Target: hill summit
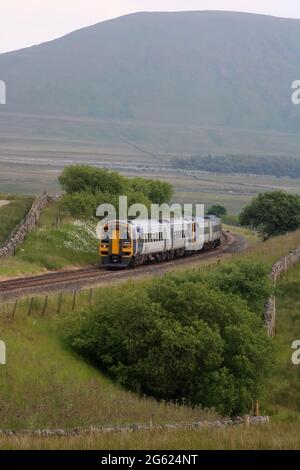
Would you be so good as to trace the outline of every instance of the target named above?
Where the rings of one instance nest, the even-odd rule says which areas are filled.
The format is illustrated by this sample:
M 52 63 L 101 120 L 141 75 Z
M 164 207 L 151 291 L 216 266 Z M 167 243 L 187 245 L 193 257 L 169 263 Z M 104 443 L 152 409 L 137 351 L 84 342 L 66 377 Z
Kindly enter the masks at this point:
M 253 129 L 294 131 L 298 130 L 300 122 L 300 109 L 291 103 L 291 83 L 300 77 L 299 45 L 300 39 L 300 20 L 285 19 L 244 13 L 206 11 L 202 12 L 140 13 L 125 16 L 76 31 L 56 40 L 36 46 L 0 55 L 0 77 L 7 82 L 7 102 L 5 112 L 71 116 L 83 116 L 141 122 L 160 122 Z

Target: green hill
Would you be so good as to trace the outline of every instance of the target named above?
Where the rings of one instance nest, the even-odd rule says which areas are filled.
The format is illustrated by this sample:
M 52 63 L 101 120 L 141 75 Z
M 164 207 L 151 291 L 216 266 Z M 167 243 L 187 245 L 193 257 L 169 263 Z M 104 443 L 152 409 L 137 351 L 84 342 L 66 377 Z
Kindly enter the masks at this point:
M 48 114 L 97 116 L 107 118 L 146 120 L 265 129 L 283 129 L 298 128 L 300 122 L 290 101 L 291 83 L 299 77 L 298 44 L 300 36 L 300 21 L 248 14 L 228 12 L 180 12 L 176 13 L 140 13 L 126 16 L 79 30 L 59 39 L 38 46 L 0 55 L 1 78 L 8 83 L 8 102 L 5 111 Z
M 300 77 L 298 45 L 300 37 L 300 20 L 285 19 L 244 13 L 203 11 L 170 13 L 137 13 L 85 28 L 53 41 L 21 50 L 0 55 L 0 75 L 7 83 L 7 104 L 0 112 L 2 134 L 18 137 L 46 139 L 53 132 L 58 140 L 79 140 L 101 142 L 102 147 L 111 148 L 118 142 L 122 147 L 128 141 L 152 151 L 154 142 L 158 142 L 160 153 L 174 151 L 170 143 L 175 137 L 177 152 L 213 151 L 221 147 L 236 152 L 249 150 L 249 144 L 256 151 L 276 153 L 280 144 L 282 152 L 297 153 L 300 143 L 295 134 L 300 124 L 299 108 L 291 103 L 291 83 Z M 74 121 L 54 121 L 50 116 L 72 118 Z M 274 131 L 294 133 L 290 138 L 281 134 L 275 136 Z M 44 119 L 30 118 L 29 113 L 36 116 L 41 115 Z M 197 140 L 199 126 L 205 128 Z M 180 135 L 176 137 L 176 125 L 180 126 Z M 252 129 L 257 132 L 252 135 L 243 133 Z M 232 128 L 233 135 L 224 129 Z M 270 134 L 260 134 L 261 130 Z

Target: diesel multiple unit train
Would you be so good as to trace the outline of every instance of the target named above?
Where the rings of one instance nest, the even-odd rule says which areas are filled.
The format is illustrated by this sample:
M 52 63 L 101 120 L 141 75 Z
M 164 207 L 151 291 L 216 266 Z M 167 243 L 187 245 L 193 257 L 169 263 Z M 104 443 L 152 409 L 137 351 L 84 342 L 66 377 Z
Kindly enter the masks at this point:
M 189 217 L 185 217 L 181 219 L 154 221 L 156 220 L 142 220 L 124 221 L 122 220 L 112 221 L 103 225 L 99 250 L 102 261 L 102 265 L 109 268 L 113 267 L 117 268 L 136 267 L 151 262 L 158 262 L 168 261 L 176 257 L 180 257 L 207 250 L 219 247 L 221 243 L 222 229 L 222 223 L 220 219 L 214 216 L 208 216 L 203 218 Z

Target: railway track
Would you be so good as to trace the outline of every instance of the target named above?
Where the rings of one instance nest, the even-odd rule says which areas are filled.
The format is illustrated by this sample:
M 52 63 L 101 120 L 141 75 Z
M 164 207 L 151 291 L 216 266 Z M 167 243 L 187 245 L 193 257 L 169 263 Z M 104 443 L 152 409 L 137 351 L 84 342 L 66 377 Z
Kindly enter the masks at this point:
M 11 279 L 6 281 L 0 282 L 0 301 L 7 301 L 18 298 L 41 294 L 78 290 L 85 288 L 105 285 L 145 276 L 154 275 L 160 275 L 173 269 L 179 266 L 198 264 L 212 258 L 221 258 L 224 254 L 237 252 L 243 250 L 246 246 L 245 240 L 241 237 L 227 232 L 223 234 L 223 243 L 219 249 L 187 257 L 180 258 L 160 264 L 154 264 L 143 266 L 133 269 L 109 271 L 98 266 L 92 266 L 80 269 L 67 271 L 54 272 L 36 276 Z

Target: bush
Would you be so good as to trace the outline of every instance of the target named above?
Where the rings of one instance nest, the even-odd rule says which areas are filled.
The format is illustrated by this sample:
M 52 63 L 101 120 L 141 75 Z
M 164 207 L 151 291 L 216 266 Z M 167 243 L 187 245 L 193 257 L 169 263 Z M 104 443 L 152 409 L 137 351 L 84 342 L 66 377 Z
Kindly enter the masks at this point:
M 59 178 L 59 182 L 62 188 L 66 193 L 61 202 L 61 208 L 75 217 L 87 218 L 95 216 L 97 207 L 103 203 L 108 204 L 112 204 L 118 213 L 119 200 L 119 196 L 124 195 L 128 196 L 128 207 L 135 203 L 144 204 L 149 210 L 151 203 L 160 204 L 168 202 L 172 198 L 173 191 L 170 184 L 156 180 L 148 180 L 141 178 L 128 179 L 115 172 L 110 172 L 106 170 L 82 165 L 75 165 L 71 166 L 66 166 Z
M 110 172 L 106 170 L 86 165 L 71 165 L 65 167 L 58 179 L 63 190 L 68 194 L 87 192 L 91 194 L 95 194 L 98 192 L 107 192 L 111 194 L 120 194 L 124 193 L 126 185 L 126 179 L 116 172 Z
M 210 278 L 213 285 L 225 292 L 236 294 L 246 300 L 250 309 L 258 314 L 262 313 L 266 299 L 271 295 L 271 284 L 268 275 L 268 269 L 266 265 L 255 261 L 243 260 L 239 260 L 232 263 L 226 263 L 220 266 L 219 269 L 211 273 Z
M 213 407 L 223 414 L 237 414 L 249 411 L 252 401 L 259 398 L 272 357 L 270 341 L 263 326 L 262 318 L 251 310 L 267 292 L 261 288 L 255 300 L 251 299 L 250 291 L 256 289 L 262 274 L 260 270 L 239 265 L 237 270 L 232 264 L 230 273 L 223 273 L 227 280 L 224 286 L 216 287 L 215 284 L 222 275 L 222 269 L 215 275 L 204 276 L 194 272 L 187 273 L 187 279 L 184 274 L 169 276 L 150 282 L 142 289 L 131 284 L 107 290 L 99 304 L 91 311 L 82 312 L 79 317 L 67 321 L 65 337 L 72 348 L 105 370 L 121 384 L 133 390 L 161 399 L 185 401 L 205 407 Z M 238 271 L 244 275 L 244 279 L 234 293 L 233 284 Z M 246 282 L 247 272 L 250 279 Z
M 66 211 L 76 218 L 90 218 L 95 216 L 97 204 L 95 195 L 84 192 L 79 192 L 77 193 L 67 194 L 62 197 L 60 208 L 61 206 L 62 211 Z
M 141 178 L 134 178 L 129 181 L 129 186 L 132 191 L 141 193 L 145 196 L 154 204 L 161 204 L 169 202 L 173 195 L 173 191 L 172 186 L 168 183 L 157 180 L 148 180 Z
M 264 238 L 267 238 L 271 236 L 284 234 L 290 231 L 293 231 L 300 227 L 300 196 L 291 194 L 281 191 L 276 191 L 272 192 L 262 193 L 252 200 L 251 204 L 244 208 L 240 215 L 240 224 L 253 227 L 259 230 Z
M 214 205 L 210 207 L 207 212 L 208 215 L 214 215 L 217 217 L 221 218 L 227 215 L 227 211 L 225 207 L 221 205 Z

